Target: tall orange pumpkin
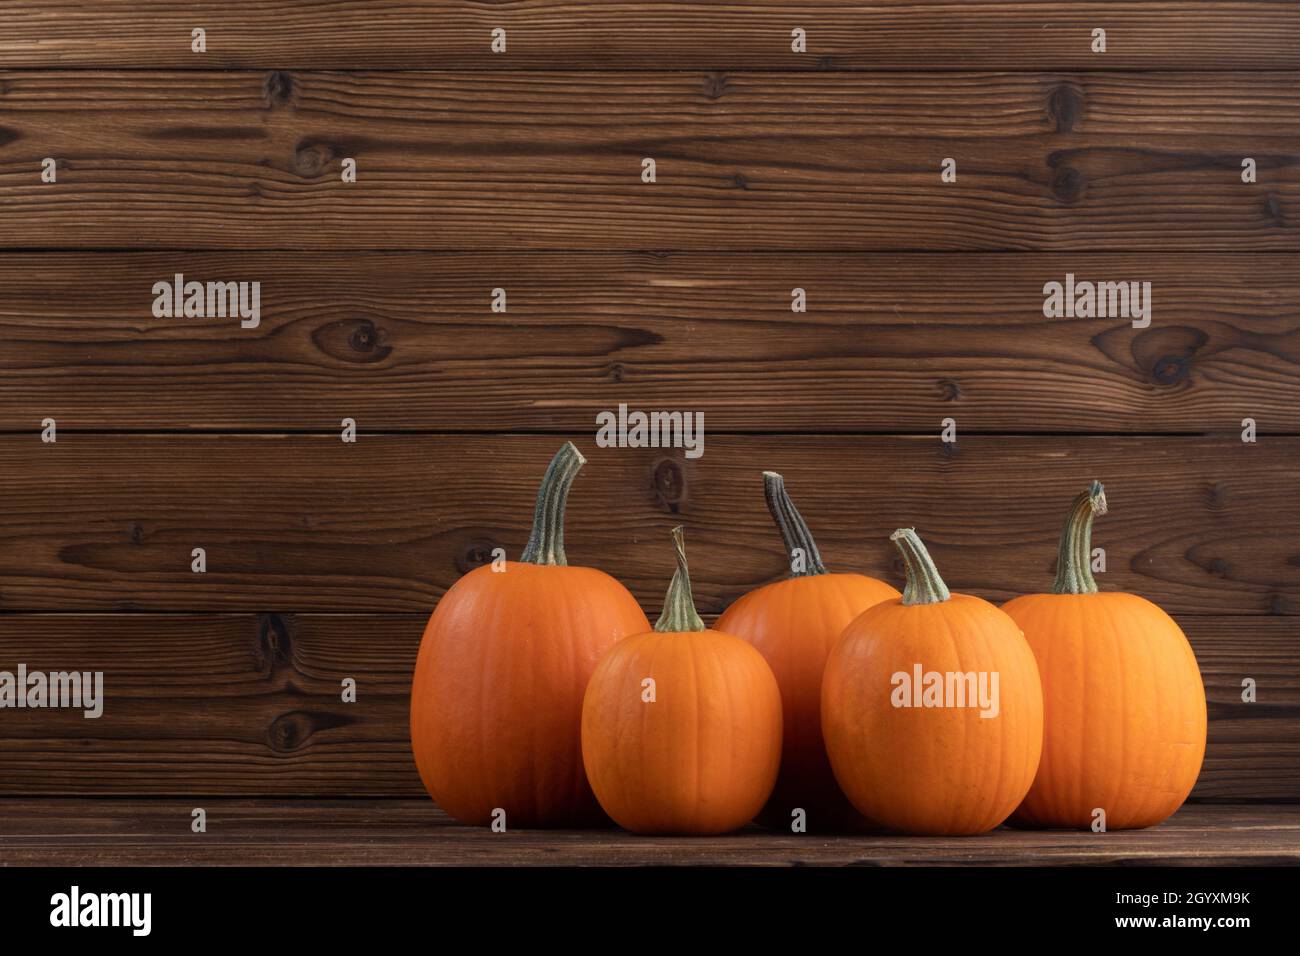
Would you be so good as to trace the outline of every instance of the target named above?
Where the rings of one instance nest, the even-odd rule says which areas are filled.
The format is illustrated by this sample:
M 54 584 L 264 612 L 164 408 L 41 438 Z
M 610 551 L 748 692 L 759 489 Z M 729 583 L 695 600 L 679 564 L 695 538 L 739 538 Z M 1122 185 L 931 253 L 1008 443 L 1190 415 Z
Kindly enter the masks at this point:
M 569 442 L 553 458 L 539 489 L 532 533 L 520 562 L 506 562 L 500 572 L 487 565 L 467 573 L 446 592 L 427 624 L 419 651 L 412 688 L 410 723 L 413 754 L 422 779 L 432 798 L 453 817 L 467 824 L 488 824 L 500 809 L 507 827 L 575 825 L 603 820 L 582 767 L 580 735 L 582 695 L 601 654 L 621 637 L 648 629 L 648 621 L 631 594 L 615 579 L 596 569 L 568 566 L 564 550 L 563 519 L 569 488 L 585 459 Z
M 765 497 L 790 559 L 791 577 L 750 591 L 731 605 L 717 621 L 717 629 L 744 638 L 757 648 L 772 669 L 781 692 L 784 726 L 781 768 L 772 796 L 759 816 L 760 822 L 773 827 L 790 827 L 795 810 L 804 810 L 806 827 L 813 830 L 863 826 L 865 822 L 844 797 L 832 773 L 822 737 L 821 718 L 821 687 L 827 656 L 845 628 L 859 613 L 879 602 L 900 597 L 896 587 L 859 573 L 828 573 L 812 535 L 785 488 L 781 474 L 763 472 Z
M 585 694 L 582 719 L 582 749 L 587 772 L 600 805 L 619 825 L 638 833 L 713 834 L 740 828 L 756 814 L 771 793 L 780 762 L 782 715 L 779 689 L 769 666 L 753 647 L 734 635 L 705 628 L 694 607 L 680 526 L 672 530 L 678 565 L 654 631 L 629 637 L 612 647 L 598 665 Z
M 1193 651 L 1181 629 L 1160 607 L 1137 595 L 1119 592 L 1099 593 L 1090 567 L 1092 518 L 1108 509 L 1102 484 L 1095 482 L 1075 500 L 1061 536 L 1053 594 L 1023 595 L 1004 604 L 1004 610 L 1020 625 L 1037 659 L 1045 698 L 1045 728 L 1042 758 L 1035 781 L 1012 821 L 1025 826 L 1090 828 L 1103 810 L 1106 829 L 1141 828 L 1161 822 L 1183 803 L 1198 778 L 1206 743 L 1206 703 L 1202 680 Z
M 903 555 L 908 575 L 902 599 L 877 604 L 852 621 L 829 656 L 823 683 L 823 732 L 833 771 L 847 797 L 864 816 L 890 829 L 917 834 L 958 835 L 982 833 L 1000 824 L 1017 807 L 1033 781 L 1042 742 L 1042 692 L 1033 655 L 1015 623 L 997 607 L 977 597 L 949 592 L 916 532 L 902 528 L 891 537 Z

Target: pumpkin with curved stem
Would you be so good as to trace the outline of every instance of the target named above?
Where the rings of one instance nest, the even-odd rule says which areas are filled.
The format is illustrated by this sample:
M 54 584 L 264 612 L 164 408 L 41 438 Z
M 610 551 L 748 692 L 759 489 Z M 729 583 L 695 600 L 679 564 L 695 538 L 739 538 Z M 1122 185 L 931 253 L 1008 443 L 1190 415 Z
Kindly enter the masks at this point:
M 846 796 L 865 817 L 892 830 L 933 835 L 977 834 L 996 827 L 1016 809 L 1034 778 L 1042 742 L 1043 712 L 1042 693 L 1034 657 L 1016 624 L 997 607 L 975 596 L 949 593 L 922 542 L 912 529 L 899 529 L 891 538 L 902 553 L 908 575 L 903 597 L 868 608 L 849 625 L 828 658 L 822 693 L 823 734 L 834 773 Z
M 740 828 L 758 812 L 771 792 L 780 762 L 782 706 L 775 678 L 760 653 L 738 637 L 705 628 L 694 607 L 680 526 L 672 531 L 678 564 L 654 631 L 625 638 L 608 651 L 595 670 L 585 695 L 582 718 L 582 749 L 587 772 L 600 805 L 620 826 L 637 833 L 714 834 Z
M 808 829 L 862 828 L 866 823 L 843 795 L 832 773 L 821 733 L 821 684 L 827 656 L 846 626 L 862 611 L 882 601 L 901 597 L 896 587 L 859 573 L 828 573 L 812 535 L 787 492 L 781 474 L 763 472 L 765 498 L 790 558 L 791 577 L 752 590 L 733 603 L 717 620 L 717 629 L 744 638 L 757 648 L 772 669 L 781 690 L 784 733 L 781 768 L 772 796 L 758 820 L 772 827 L 789 827 L 795 810 L 804 810 Z
M 1035 781 L 1012 821 L 1021 826 L 1089 828 L 1102 810 L 1106 829 L 1141 828 L 1161 822 L 1185 801 L 1198 777 L 1206 744 L 1206 703 L 1202 680 L 1193 650 L 1179 626 L 1158 606 L 1134 594 L 1098 591 L 1091 569 L 1091 530 L 1094 516 L 1107 513 L 1104 486 L 1094 481 L 1074 502 L 1061 537 L 1053 593 L 1021 596 L 1006 603 L 1003 609 L 1019 624 L 1036 656 L 1044 689 L 1045 727 L 1042 758 Z
M 532 532 L 520 562 L 506 562 L 501 572 L 485 565 L 466 574 L 447 591 L 428 622 L 419 651 L 412 688 L 410 722 L 413 753 L 422 779 L 432 798 L 453 817 L 467 824 L 487 824 L 498 809 L 504 811 L 506 827 L 575 825 L 603 821 L 582 766 L 580 736 L 582 695 L 601 654 L 621 637 L 648 629 L 648 621 L 632 595 L 615 579 L 597 569 L 568 566 L 563 542 L 563 518 L 569 487 L 585 460 L 570 442 L 553 459 L 539 488 Z

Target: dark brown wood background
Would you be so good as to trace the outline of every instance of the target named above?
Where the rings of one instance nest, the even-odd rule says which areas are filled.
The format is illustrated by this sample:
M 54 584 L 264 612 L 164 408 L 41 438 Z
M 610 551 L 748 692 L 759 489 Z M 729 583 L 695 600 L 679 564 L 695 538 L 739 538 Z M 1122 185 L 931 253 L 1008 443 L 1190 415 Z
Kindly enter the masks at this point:
M 1287 3 L 566 2 L 205 3 L 49 0 L 0 5 L 0 669 L 104 670 L 108 703 L 99 721 L 66 711 L 0 712 L 0 795 L 12 797 L 418 797 L 422 792 L 405 740 L 408 682 L 424 619 L 446 587 L 499 545 L 515 556 L 525 542 L 535 484 L 558 443 L 571 437 L 591 460 L 573 492 L 569 556 L 619 575 L 654 614 L 670 570 L 666 530 L 686 523 L 701 610 L 712 613 L 784 568 L 761 498 L 760 469 L 782 470 L 832 565 L 899 579 L 885 536 L 898 525 L 917 525 L 953 587 L 997 600 L 1049 586 L 1062 509 L 1089 478 L 1104 480 L 1113 512 L 1096 527 L 1110 564 L 1101 586 L 1144 593 L 1175 615 L 1195 645 L 1210 701 L 1210 744 L 1196 802 L 1300 803 L 1300 7 Z M 178 271 L 191 278 L 262 281 L 262 326 L 248 331 L 230 319 L 154 319 L 150 286 Z M 595 415 L 619 405 L 704 412 L 706 453 L 595 448 Z M 1153 282 L 1153 321 L 1042 318 L 1042 285 L 1065 276 Z M 508 28 L 508 53 L 489 53 L 492 27 Z M 791 28 L 807 29 L 810 53 L 790 53 Z M 191 548 L 207 548 L 208 574 L 189 572 Z M 57 184 L 39 182 L 42 158 L 57 158 Z M 956 446 L 938 440 L 943 417 L 958 421 Z M 358 703 L 339 702 L 342 678 L 358 680 Z M 189 52 L 194 26 L 207 29 L 208 53 Z M 658 183 L 640 182 L 641 158 L 656 158 Z M 339 441 L 342 418 L 357 419 L 359 442 Z M 40 421 L 58 420 L 58 444 L 41 443 Z M 340 182 L 342 158 L 358 160 L 358 183 Z M 489 310 L 492 288 L 508 290 L 508 313 Z M 938 164 L 956 158 L 958 182 L 941 184 Z M 807 289 L 809 312 L 790 312 L 794 286 Z M 1095 26 L 1108 29 L 1108 52 L 1089 51 Z M 1258 443 L 1241 443 L 1242 418 L 1258 421 Z M 1241 183 L 1244 156 L 1257 159 L 1258 183 Z M 1258 681 L 1258 703 L 1240 701 L 1242 679 Z

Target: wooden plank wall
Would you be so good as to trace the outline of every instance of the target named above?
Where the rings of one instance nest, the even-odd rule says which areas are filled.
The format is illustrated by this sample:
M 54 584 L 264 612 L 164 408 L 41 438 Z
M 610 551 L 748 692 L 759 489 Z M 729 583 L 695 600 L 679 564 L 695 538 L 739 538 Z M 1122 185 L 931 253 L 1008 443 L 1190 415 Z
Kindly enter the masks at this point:
M 821 250 L 1164 249 L 1294 250 L 1288 214 L 1300 201 L 1300 177 L 1293 153 L 1300 92 L 1289 73 L 1146 74 L 863 73 L 436 73 L 0 71 L 7 130 L 3 244 L 10 247 L 361 249 L 817 249 Z M 21 171 L 38 168 L 44 156 L 62 163 L 58 190 Z M 1246 155 L 1263 168 L 1263 181 L 1243 189 L 1239 166 Z M 941 185 L 937 173 L 944 158 L 958 159 L 957 181 Z M 344 157 L 357 160 L 358 184 L 343 183 L 338 172 Z M 656 183 L 641 182 L 643 159 L 656 160 Z
M 847 0 L 752 0 L 723 4 L 682 0 L 526 0 L 505 4 L 450 0 L 335 0 L 326 5 L 304 0 L 265 0 L 255 5 L 170 0 L 45 0 L 38 9 L 9 4 L 0 13 L 0 65 L 23 67 L 89 66 L 114 68 L 197 69 L 188 38 L 193 27 L 206 27 L 211 39 L 204 64 L 215 68 L 535 70 L 705 69 L 806 70 L 905 70 L 929 73 L 964 68 L 1010 70 L 1237 70 L 1292 69 L 1300 65 L 1300 21 L 1290 5 L 1258 0 L 1217 2 L 1078 0 L 1067 2 L 877 0 L 869 5 Z M 1103 60 L 1079 41 L 1101 25 L 1111 38 Z M 487 55 L 492 29 L 508 30 L 507 57 Z M 795 26 L 809 32 L 808 52 L 794 55 L 789 44 Z
M 100 720 L 61 710 L 0 714 L 0 796 L 413 797 L 421 792 L 406 744 L 406 690 L 423 621 L 443 590 L 497 547 L 523 547 L 535 484 L 552 450 L 571 438 L 589 455 L 568 515 L 570 556 L 620 576 L 653 614 L 669 573 L 666 529 L 686 523 L 701 609 L 711 615 L 784 568 L 760 495 L 759 470 L 782 470 L 832 565 L 899 579 L 886 534 L 916 524 L 954 587 L 997 600 L 1048 586 L 1063 504 L 1091 477 L 1105 480 L 1113 512 L 1096 527 L 1110 563 L 1102 586 L 1144 593 L 1179 618 L 1199 655 L 1210 704 L 1210 745 L 1196 801 L 1300 802 L 1300 10 L 1280 3 L 556 2 L 203 3 L 53 0 L 0 6 L 0 667 L 104 670 L 108 698 Z M 261 322 L 153 316 L 151 286 L 174 276 L 262 282 Z M 619 406 L 704 413 L 706 450 L 595 448 L 595 415 Z M 1152 282 L 1152 320 L 1043 317 L 1043 283 L 1078 278 Z M 190 572 L 192 548 L 207 549 L 208 573 Z M 358 680 L 357 703 L 338 700 L 343 678 Z M 808 53 L 790 52 L 793 28 L 807 31 Z M 355 445 L 337 436 L 345 417 L 359 424 Z M 957 159 L 957 182 L 939 181 L 944 158 Z M 959 426 L 956 445 L 938 440 L 947 417 Z M 507 29 L 506 53 L 490 51 L 493 28 Z M 340 181 L 343 159 L 357 160 L 357 183 Z M 1093 28 L 1107 29 L 1106 53 L 1091 52 Z M 1241 702 L 1243 679 L 1257 681 L 1258 702 Z M 191 52 L 193 28 L 206 29 L 207 52 Z M 793 288 L 805 289 L 808 312 L 791 312 Z M 1257 421 L 1258 442 L 1240 440 L 1245 417 Z M 645 157 L 656 159 L 656 183 L 640 181 Z M 1242 182 L 1242 158 L 1255 159 L 1257 182 Z M 57 420 L 58 442 L 40 440 L 46 418 Z

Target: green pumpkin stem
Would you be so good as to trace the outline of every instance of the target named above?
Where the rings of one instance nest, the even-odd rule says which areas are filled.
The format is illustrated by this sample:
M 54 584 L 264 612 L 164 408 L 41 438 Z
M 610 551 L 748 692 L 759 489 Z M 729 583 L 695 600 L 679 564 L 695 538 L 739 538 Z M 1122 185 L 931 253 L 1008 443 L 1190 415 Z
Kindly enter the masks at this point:
M 573 481 L 586 460 L 572 442 L 566 442 L 552 459 L 543 478 L 537 494 L 533 525 L 530 537 L 521 557 L 522 562 L 544 565 L 567 565 L 563 539 L 563 523 L 568 494 Z
M 1102 484 L 1094 480 L 1090 487 L 1076 497 L 1062 532 L 1058 548 L 1058 559 L 1053 594 L 1090 594 L 1099 591 L 1091 570 L 1091 534 L 1094 516 L 1107 514 L 1107 504 Z
M 666 594 L 663 611 L 654 627 L 654 631 L 679 633 L 705 630 L 705 626 L 695 608 L 685 553 L 683 528 L 679 525 L 671 531 L 676 555 L 677 567 Z
M 792 577 L 819 575 L 828 573 L 823 563 L 812 534 L 785 489 L 783 477 L 777 473 L 766 470 L 763 474 L 765 499 L 769 510 L 781 534 L 791 565 Z M 793 569 L 797 553 L 802 555 L 803 570 Z
M 906 606 L 940 603 L 949 600 L 950 594 L 926 548 L 914 529 L 904 528 L 895 531 L 890 537 L 902 555 L 906 569 L 906 581 L 902 602 Z

